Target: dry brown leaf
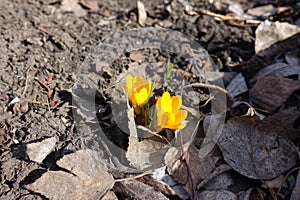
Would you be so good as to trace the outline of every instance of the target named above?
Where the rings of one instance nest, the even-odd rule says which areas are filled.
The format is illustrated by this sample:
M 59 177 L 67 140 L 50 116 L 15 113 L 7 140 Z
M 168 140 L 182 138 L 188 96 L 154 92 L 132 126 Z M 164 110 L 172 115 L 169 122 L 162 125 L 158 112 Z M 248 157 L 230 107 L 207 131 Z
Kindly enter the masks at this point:
M 146 128 L 142 129 L 139 129 L 139 134 L 134 119 L 134 111 L 132 107 L 131 109 L 128 103 L 127 104 L 128 127 L 130 133 L 128 146 L 126 154 L 126 157 L 132 166 L 142 170 L 147 168 L 156 166 L 157 167 L 163 163 L 163 157 L 166 149 L 162 149 L 167 146 L 159 138 L 155 136 L 144 138 L 140 141 L 138 135 L 150 134 L 146 130 Z
M 139 63 L 143 62 L 144 61 L 144 57 L 143 54 L 142 54 L 138 52 L 131 52 L 130 55 L 130 59 Z
M 255 85 L 249 90 L 249 95 L 251 100 L 255 103 L 260 106 L 264 109 L 270 112 L 274 112 L 279 106 L 283 104 L 292 93 L 296 90 L 300 89 L 300 81 L 293 80 L 285 78 L 268 77 L 264 77 L 257 81 Z
M 188 152 L 184 155 L 187 157 L 188 161 L 189 168 L 193 181 L 194 186 L 195 186 L 199 183 L 201 179 L 203 179 L 209 175 L 214 169 L 215 167 L 213 159 L 212 154 L 205 155 L 207 156 L 203 158 L 199 158 L 199 150 L 194 146 L 196 145 L 190 145 Z M 169 162 L 169 160 L 171 161 L 178 157 L 178 153 L 180 156 L 180 154 L 179 150 L 175 151 L 176 152 L 166 154 L 166 159 L 165 157 L 168 172 L 174 179 L 176 181 L 179 183 L 186 185 L 186 189 L 192 194 L 192 189 L 188 181 L 189 176 L 187 167 L 185 161 L 180 158 L 174 162 Z M 169 159 L 171 158 L 167 158 L 172 156 L 175 158 Z
M 153 175 L 147 175 L 142 177 L 138 180 L 152 187 L 156 190 L 161 192 L 162 193 L 166 195 L 173 196 L 177 195 L 176 194 L 176 193 L 169 185 L 162 181 L 160 181 L 154 178 Z M 159 169 L 161 169 L 160 167 Z
M 231 97 L 235 97 L 247 91 L 248 89 L 247 85 L 246 84 L 244 76 L 243 76 L 241 72 L 234 77 L 226 88 Z
M 285 181 L 285 177 L 282 173 L 282 175 L 280 175 L 277 177 L 273 179 L 265 181 L 264 184 L 266 187 L 267 188 L 280 188 Z
M 33 161 L 38 163 L 42 163 L 42 162 L 47 156 L 49 154 L 55 149 L 55 147 L 57 140 L 55 137 L 51 137 L 40 142 L 32 143 L 30 143 L 26 145 L 26 154 L 28 155 L 29 159 Z
M 255 52 L 258 53 L 266 49 L 272 45 L 278 42 L 286 39 L 298 33 L 300 33 L 300 27 L 295 25 L 292 25 L 288 23 L 282 23 L 277 21 L 275 22 L 265 21 L 258 26 L 255 33 L 256 33 L 255 48 Z
M 219 175 L 213 179 L 208 182 L 204 189 L 207 190 L 225 190 L 230 189 L 231 186 L 235 185 L 234 175 L 230 172 L 228 172 Z
M 86 15 L 87 13 L 88 12 L 79 5 L 79 0 L 63 0 L 61 4 L 61 8 L 66 11 L 73 12 L 76 16 L 81 17 Z
M 287 134 L 289 139 L 292 141 L 293 141 L 300 138 L 300 130 L 293 127 L 293 123 L 291 122 L 285 122 L 286 117 L 289 118 L 289 116 L 286 116 L 281 119 L 278 119 L 272 116 L 271 116 L 264 118 L 264 120 L 269 122 L 272 123 L 276 124 L 277 123 L 279 124 L 286 129 Z
M 72 173 L 68 173 L 64 171 L 49 171 L 44 174 L 38 179 L 34 182 L 30 184 L 25 186 L 25 188 L 30 190 L 41 194 L 49 198 L 54 200 L 63 199 L 75 200 L 98 199 L 105 194 L 108 189 L 112 188 L 114 184 L 114 180 L 112 176 L 107 171 L 106 165 L 101 161 L 99 154 L 95 151 L 86 149 L 84 150 L 80 150 L 74 153 L 65 156 L 57 162 L 59 166 L 71 172 Z
M 287 63 L 291 66 L 298 66 L 298 68 L 300 64 L 299 49 L 295 49 L 297 50 L 287 52 L 285 55 L 285 59 Z M 299 72 L 298 74 L 300 74 Z
M 109 190 L 101 199 L 102 200 L 118 200 L 117 196 L 116 195 L 113 191 Z
M 282 122 L 286 123 L 290 125 L 293 125 L 295 121 L 296 121 L 299 116 L 300 118 L 300 110 L 296 107 L 289 107 L 289 108 L 282 110 L 281 110 L 277 113 L 276 113 L 270 117 L 278 120 L 280 120 Z
M 300 74 L 300 66 L 291 66 L 287 64 L 283 63 L 276 63 L 265 67 L 258 72 L 258 73 L 248 82 L 253 83 L 262 78 L 266 76 L 284 77 L 297 74 Z
M 159 140 L 156 136 L 149 138 L 145 138 L 141 141 L 136 137 L 130 135 L 129 140 L 128 148 L 126 154 L 126 158 L 130 161 L 131 165 L 137 168 L 142 170 L 147 168 L 157 166 L 155 167 L 160 167 L 163 162 L 163 157 L 166 150 L 166 149 L 163 148 L 167 146 L 167 145 Z
M 255 179 L 271 179 L 276 177 L 295 165 L 298 159 L 298 155 L 295 147 L 287 137 L 286 130 L 282 125 L 266 121 L 260 121 L 258 117 L 240 116 L 231 118 L 227 123 L 219 140 L 221 149 L 225 160 L 234 170 L 247 177 Z
M 79 0 L 79 3 L 83 6 L 89 9 L 89 11 L 94 12 L 99 10 L 99 6 L 97 0 Z
M 266 120 L 271 121 L 275 121 L 274 123 L 278 123 L 276 121 L 280 121 L 284 127 L 288 130 L 288 135 L 291 140 L 294 140 L 300 138 L 300 130 L 296 127 L 300 124 L 297 124 L 297 120 L 300 116 L 300 110 L 296 107 L 290 107 L 284 110 L 281 110 L 273 115 L 267 118 L 266 119 Z
M 211 200 L 237 200 L 237 196 L 233 193 L 227 190 L 214 190 L 210 191 L 206 191 L 199 193 L 198 198 L 198 199 Z
M 274 6 L 270 4 L 262 6 L 261 6 L 249 9 L 247 12 L 247 14 L 258 17 L 264 17 L 265 19 L 272 15 L 276 13 L 276 10 Z
M 202 158 L 209 154 L 217 143 L 220 136 L 221 135 L 224 124 L 225 119 L 225 115 L 222 113 L 220 114 L 210 115 L 206 116 L 203 122 L 203 128 L 205 133 L 205 137 L 201 146 L 199 153 L 199 157 Z
M 163 200 L 168 200 L 168 198 L 161 193 L 157 191 L 152 187 L 145 184 L 136 180 L 131 180 L 127 181 L 119 182 L 115 184 L 114 188 L 116 191 L 126 195 L 129 198 L 127 199 L 140 200 L 148 199 Z

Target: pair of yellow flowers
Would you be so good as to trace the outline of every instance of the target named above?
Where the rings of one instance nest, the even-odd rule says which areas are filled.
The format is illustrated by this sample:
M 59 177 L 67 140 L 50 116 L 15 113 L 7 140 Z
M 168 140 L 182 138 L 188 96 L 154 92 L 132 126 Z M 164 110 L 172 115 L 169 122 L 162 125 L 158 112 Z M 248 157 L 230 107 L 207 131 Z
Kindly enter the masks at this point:
M 158 98 L 156 102 L 156 124 L 158 127 L 171 129 L 176 130 L 184 128 L 187 124 L 182 122 L 184 121 L 189 113 L 185 110 L 181 110 L 180 108 L 182 104 L 182 98 L 178 95 L 171 97 L 170 93 L 167 91 L 163 93 L 162 97 Z M 149 80 L 145 81 L 140 75 L 133 76 L 129 74 L 126 80 L 126 91 L 131 104 L 135 108 L 140 109 L 147 104 L 153 90 L 153 84 Z

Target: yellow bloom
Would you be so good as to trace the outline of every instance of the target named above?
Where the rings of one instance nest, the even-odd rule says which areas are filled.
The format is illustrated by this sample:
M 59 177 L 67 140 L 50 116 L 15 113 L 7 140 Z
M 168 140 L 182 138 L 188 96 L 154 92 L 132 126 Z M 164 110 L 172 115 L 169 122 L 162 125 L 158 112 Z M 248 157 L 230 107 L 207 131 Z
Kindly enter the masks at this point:
M 132 106 L 141 108 L 142 106 L 146 104 L 149 98 L 150 94 L 152 90 L 152 86 L 150 80 L 146 81 L 139 75 L 133 77 L 133 76 L 129 74 L 127 77 L 126 82 L 126 90 L 127 94 Z
M 180 110 L 181 104 L 182 106 L 182 101 L 181 96 L 178 95 L 171 97 L 169 92 L 164 92 L 164 93 L 161 98 L 158 99 L 156 103 L 157 121 L 157 125 L 162 128 L 167 128 L 175 130 L 184 128 L 186 125 L 186 123 L 182 123 L 186 118 L 188 114 L 189 113 L 185 110 Z

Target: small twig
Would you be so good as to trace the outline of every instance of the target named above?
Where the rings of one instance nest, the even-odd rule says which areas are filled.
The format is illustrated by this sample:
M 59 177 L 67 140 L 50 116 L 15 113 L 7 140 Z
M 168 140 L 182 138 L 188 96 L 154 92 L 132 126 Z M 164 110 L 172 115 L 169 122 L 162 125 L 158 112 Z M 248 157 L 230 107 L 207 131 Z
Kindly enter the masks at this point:
M 64 102 L 60 100 L 57 102 L 55 102 L 53 98 L 54 98 L 54 94 L 53 89 L 50 88 L 44 81 L 39 79 L 40 78 L 35 77 L 35 80 L 38 81 L 40 85 L 46 89 L 46 91 L 44 92 L 47 96 L 49 101 L 50 108 L 53 109 L 57 108 L 57 107 L 63 103 Z
M 259 23 L 255 21 L 248 20 L 247 19 L 245 23 L 239 23 L 232 21 L 227 23 L 231 24 L 230 25 L 242 28 L 254 27 L 258 26 L 260 22 Z M 234 66 L 235 65 L 231 66 L 234 67 Z
M 207 84 L 203 83 L 193 83 L 188 85 L 187 85 L 182 88 L 184 89 L 190 87 L 195 87 L 204 88 L 217 90 L 226 94 L 229 96 L 228 91 L 218 86 L 214 85 Z
M 38 27 L 38 30 L 48 35 L 52 35 L 49 33 L 49 31 L 42 27 Z
M 138 179 L 144 176 L 151 175 L 153 175 L 153 170 L 148 170 L 150 171 L 147 171 L 141 174 L 139 174 L 133 177 L 129 177 L 115 180 L 115 182 L 121 182 L 125 181 L 134 180 Z
M 189 178 L 192 190 L 192 198 L 195 200 L 196 200 L 196 193 L 194 185 L 194 183 L 192 175 L 189 164 L 189 156 L 188 151 L 186 152 L 184 152 L 183 141 L 182 135 L 182 131 L 180 129 L 179 135 L 180 133 L 180 143 L 182 154 L 182 158 L 183 156 L 186 165 L 189 176 Z
M 214 95 L 216 94 L 211 94 L 210 96 L 203 105 L 199 106 L 200 108 L 204 108 L 210 101 L 214 99 Z
M 226 164 L 223 164 L 219 166 L 209 175 L 200 183 L 198 184 L 197 189 L 198 190 L 199 190 L 204 187 L 207 183 L 215 178 L 220 175 L 226 172 L 231 170 L 232 168 L 232 167 Z
M 219 14 L 203 9 L 199 9 L 195 11 L 190 11 L 185 9 L 184 12 L 189 15 L 194 16 L 201 15 L 205 15 L 213 17 L 226 21 L 230 20 L 239 21 L 243 21 L 246 19 L 241 18 L 231 14 L 229 15 L 223 15 Z
M 44 105 L 48 106 L 50 104 L 47 102 L 43 102 L 35 101 L 35 100 L 30 103 L 40 105 Z
M 230 22 L 231 24 L 232 25 L 240 27 L 244 27 L 257 26 L 261 23 L 261 21 L 255 20 L 250 20 L 236 16 L 232 14 L 224 15 L 218 14 L 207 10 L 201 9 L 195 10 L 197 11 L 193 11 L 186 9 L 184 9 L 185 14 L 192 16 L 204 15 L 209 16 L 225 21 L 237 21 L 235 22 Z M 236 23 L 238 22 L 242 22 L 246 24 L 244 24 Z
M 278 200 L 278 199 L 274 190 L 266 184 L 265 185 L 266 187 L 270 192 L 273 199 L 274 200 Z

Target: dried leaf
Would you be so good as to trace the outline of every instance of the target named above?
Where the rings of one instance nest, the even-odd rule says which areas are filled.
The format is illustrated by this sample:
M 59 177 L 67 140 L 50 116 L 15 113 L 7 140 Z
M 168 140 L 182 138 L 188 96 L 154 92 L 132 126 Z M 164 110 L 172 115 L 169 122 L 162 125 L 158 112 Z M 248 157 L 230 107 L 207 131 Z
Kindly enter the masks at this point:
M 118 200 L 118 199 L 114 192 L 110 190 L 100 199 L 103 200 Z
M 138 17 L 138 23 L 142 26 L 144 26 L 147 18 L 147 15 L 146 10 L 144 5 L 141 1 L 137 1 Z
M 275 14 L 276 10 L 274 6 L 270 4 L 268 5 L 261 6 L 253 8 L 252 8 L 247 11 L 247 14 L 258 17 L 263 17 L 265 19 L 274 14 Z
M 166 173 L 166 166 L 165 166 L 154 170 L 153 174 L 153 178 L 158 181 L 163 183 L 162 187 L 163 186 L 165 187 L 164 191 L 160 191 L 163 193 L 167 195 L 176 195 L 182 199 L 189 199 L 190 197 L 190 196 L 187 191 L 183 188 L 183 185 L 177 183 L 173 178 L 173 177 Z
M 145 184 L 136 180 L 131 180 L 129 181 L 117 182 L 114 188 L 116 191 L 126 195 L 129 198 L 127 199 L 140 200 L 148 199 L 163 200 L 168 200 L 168 198 L 161 193 L 157 191 L 152 187 Z
M 66 11 L 73 12 L 76 16 L 81 17 L 86 15 L 87 13 L 88 12 L 79 5 L 79 0 L 63 0 L 61 4 L 61 8 Z
M 233 177 L 232 173 L 224 173 L 219 175 L 213 179 L 209 181 L 205 187 L 205 190 L 218 190 L 222 189 L 226 190 L 230 188 L 231 186 L 235 184 L 234 175 Z
M 248 190 L 244 192 L 239 196 L 239 200 L 250 200 L 250 196 L 253 190 L 253 188 L 249 188 Z
M 250 16 L 245 16 L 244 10 L 245 10 L 243 5 L 242 5 L 238 2 L 231 1 L 229 5 L 228 10 L 237 16 L 243 18 L 248 17 Z M 227 4 L 221 1 L 219 2 L 217 1 L 213 4 L 218 7 L 219 7 L 218 10 L 224 10 L 224 7 L 222 6 L 226 6 L 223 4 Z
M 300 64 L 299 50 L 294 50 L 296 51 L 290 51 L 285 54 L 285 59 L 287 63 L 291 66 L 298 66 L 298 69 Z
M 225 160 L 234 170 L 247 177 L 254 179 L 271 179 L 276 177 L 295 165 L 298 159 L 297 151 L 291 142 L 287 137 L 286 131 L 282 125 L 266 121 L 260 121 L 258 117 L 240 116 L 231 118 L 227 123 L 219 140 L 221 149 Z
M 205 117 L 203 124 L 203 128 L 205 133 L 205 137 L 200 149 L 199 153 L 199 157 L 202 158 L 203 158 L 212 151 L 213 148 L 216 144 L 217 143 L 220 136 L 221 135 L 224 124 L 225 119 L 225 115 L 221 113 L 222 114 L 209 115 Z
M 177 195 L 176 194 L 176 193 L 169 185 L 162 181 L 160 181 L 156 179 L 151 175 L 147 175 L 140 178 L 139 177 L 139 181 L 140 181 L 154 188 L 158 191 L 166 195 L 173 196 Z
M 292 125 L 293 125 L 297 118 L 300 117 L 300 110 L 296 107 L 289 107 L 289 108 L 282 110 L 281 110 L 277 113 L 276 113 L 273 115 L 271 117 L 281 121 L 282 122 Z
M 248 82 L 253 83 L 262 78 L 266 76 L 284 77 L 297 74 L 300 74 L 300 66 L 293 66 L 293 67 L 284 63 L 277 63 L 265 67 L 258 72 L 258 73 Z
M 32 143 L 26 145 L 26 154 L 28 155 L 29 159 L 33 161 L 38 163 L 42 163 L 43 161 L 47 156 L 49 154 L 54 150 L 57 140 L 55 137 L 51 137 L 40 142 Z
M 97 0 L 79 0 L 79 3 L 83 6 L 89 9 L 89 11 L 94 12 L 99 10 L 99 6 Z
M 243 77 L 242 73 L 237 74 L 233 79 L 232 79 L 230 83 L 227 87 L 226 89 L 230 95 L 231 97 L 235 97 L 247 91 L 248 89 L 247 85 L 246 84 L 244 76 Z
M 139 63 L 141 63 L 144 59 L 144 58 L 143 54 L 142 54 L 138 52 L 131 52 L 130 55 L 130 59 Z
M 257 53 L 261 52 L 263 50 L 278 42 L 286 39 L 298 33 L 300 33 L 300 27 L 298 26 L 292 25 L 288 23 L 282 23 L 277 21 L 275 22 L 265 21 L 258 26 L 256 30 L 255 51 Z
M 225 86 L 229 86 L 228 85 L 231 81 L 238 73 L 236 72 L 219 72 L 222 74 L 222 78 Z
M 144 138 L 143 139 L 142 141 L 139 141 L 138 135 L 142 135 L 145 133 L 141 134 L 138 134 L 137 128 L 134 119 L 134 112 L 133 108 L 130 108 L 128 104 L 127 114 L 128 118 L 128 126 L 130 134 L 129 138 L 128 149 L 127 147 L 126 157 L 132 166 L 133 166 L 139 169 L 145 169 L 155 165 L 163 163 L 163 159 L 164 153 L 166 150 L 161 151 L 166 145 L 166 144 L 158 140 L 156 136 Z M 139 131 L 145 132 L 145 130 L 141 130 Z M 150 158 L 153 157 L 153 159 Z
M 215 190 L 211 191 L 206 191 L 199 193 L 198 198 L 199 199 L 203 199 L 207 200 L 205 199 L 214 200 L 237 200 L 237 196 L 233 193 L 229 191 L 225 190 Z
M 257 81 L 255 85 L 250 89 L 249 94 L 251 100 L 263 108 L 270 112 L 274 112 L 279 106 L 283 104 L 292 93 L 296 90 L 300 89 L 300 81 L 293 80 L 285 78 L 268 77 L 264 77 Z
M 284 182 L 285 181 L 285 177 L 283 174 L 273 179 L 265 181 L 265 183 L 264 183 L 267 187 L 268 188 L 280 188 Z
M 35 182 L 28 185 L 27 184 L 25 188 L 43 195 L 50 199 L 56 200 L 60 199 L 79 200 L 94 199 L 98 199 L 105 194 L 106 191 L 111 188 L 114 184 L 114 180 L 112 176 L 108 173 L 105 165 L 100 159 L 100 157 L 96 151 L 85 149 L 87 150 L 80 150 L 74 153 L 65 156 L 57 162 L 59 166 L 71 172 L 72 173 L 68 173 L 64 171 L 49 171 L 44 174 L 37 180 Z
M 264 120 L 269 122 L 272 123 L 276 124 L 277 123 L 281 124 L 281 126 L 285 128 L 289 139 L 292 141 L 294 141 L 296 139 L 300 138 L 300 130 L 293 127 L 293 125 L 292 121 L 290 122 L 285 122 L 286 117 L 289 118 L 288 116 L 281 118 L 283 119 L 278 119 L 272 116 L 268 116 L 270 117 L 266 117 Z
M 141 141 L 136 137 L 131 136 L 129 137 L 129 141 L 128 148 L 126 154 L 126 158 L 130 161 L 131 165 L 137 168 L 142 170 L 147 168 L 156 166 L 156 167 L 160 166 L 163 162 L 163 158 L 165 150 L 162 149 L 167 145 L 165 143 L 158 141 L 156 137 L 155 136 L 150 138 L 145 138 Z
M 199 157 L 199 150 L 194 146 L 196 145 L 190 145 L 189 149 L 185 155 L 187 157 L 188 161 L 189 169 L 194 183 L 192 184 L 196 185 L 201 181 L 199 180 L 203 179 L 208 176 L 215 167 L 211 153 L 210 155 L 209 153 L 206 157 L 202 158 Z M 186 189 L 192 194 L 191 190 L 192 190 L 189 184 L 188 179 L 189 176 L 187 167 L 185 161 L 181 159 L 179 159 L 174 162 L 170 163 L 171 162 L 166 162 L 168 171 L 170 175 L 174 178 L 175 181 L 182 184 L 186 184 Z M 175 152 L 177 153 L 166 154 L 166 161 L 171 159 L 167 157 L 173 156 L 177 159 L 179 152 Z

